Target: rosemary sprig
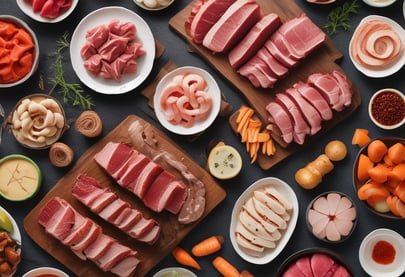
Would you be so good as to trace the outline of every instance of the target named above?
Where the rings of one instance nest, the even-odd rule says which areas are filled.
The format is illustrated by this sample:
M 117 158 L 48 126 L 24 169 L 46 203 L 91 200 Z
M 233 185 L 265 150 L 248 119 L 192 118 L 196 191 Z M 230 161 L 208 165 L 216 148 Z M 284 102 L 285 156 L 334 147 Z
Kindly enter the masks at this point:
M 56 46 L 57 48 L 55 52 L 51 53 L 51 56 L 55 57 L 55 60 L 53 64 L 51 64 L 50 68 L 54 75 L 50 79 L 50 83 L 53 85 L 49 93 L 50 94 L 58 87 L 60 88 L 60 92 L 63 98 L 63 102 L 66 103 L 72 101 L 73 106 L 80 106 L 84 109 L 91 109 L 94 104 L 90 96 L 85 94 L 80 84 L 66 82 L 64 75 L 64 67 L 63 63 L 64 59 L 63 55 L 63 51 L 70 46 L 68 39 L 68 34 L 66 31 L 59 40 L 56 41 Z
M 349 19 L 350 15 L 358 13 L 358 10 L 359 6 L 357 2 L 357 0 L 354 0 L 350 2 L 346 2 L 342 5 L 336 8 L 329 13 L 327 18 L 327 22 L 323 27 L 326 32 L 330 35 L 336 34 L 337 33 L 339 28 L 346 30 L 350 29 Z

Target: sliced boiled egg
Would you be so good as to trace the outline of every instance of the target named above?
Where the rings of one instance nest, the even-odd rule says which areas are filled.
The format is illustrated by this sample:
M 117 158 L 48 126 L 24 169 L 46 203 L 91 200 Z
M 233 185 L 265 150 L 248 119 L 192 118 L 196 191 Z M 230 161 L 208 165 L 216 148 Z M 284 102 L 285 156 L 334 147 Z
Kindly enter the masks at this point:
M 233 147 L 221 142 L 215 146 L 210 152 L 208 159 L 208 168 L 210 173 L 215 177 L 219 179 L 224 179 L 222 180 L 233 178 L 238 175 L 242 168 L 242 159 L 238 151 Z

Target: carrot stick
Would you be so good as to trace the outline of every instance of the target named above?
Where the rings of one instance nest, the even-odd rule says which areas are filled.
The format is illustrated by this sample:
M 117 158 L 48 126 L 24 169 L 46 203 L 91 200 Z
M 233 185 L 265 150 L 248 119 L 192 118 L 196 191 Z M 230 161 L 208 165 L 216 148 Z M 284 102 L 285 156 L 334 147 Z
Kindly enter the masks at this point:
M 209 237 L 195 245 L 192 249 L 192 252 L 194 256 L 204 256 L 209 255 L 221 249 L 224 240 L 223 236 L 217 235 L 219 236 L 213 236 Z
M 240 275 L 239 271 L 231 264 L 221 256 L 217 256 L 212 262 L 213 266 L 225 277 L 239 277 Z
M 243 270 L 240 275 L 240 277 L 254 277 L 254 275 L 249 272 L 250 271 L 244 270 Z
M 186 251 L 182 248 L 178 246 L 173 249 L 172 254 L 176 260 L 178 262 L 183 265 L 189 266 L 198 270 L 202 269 L 201 268 L 197 261 Z

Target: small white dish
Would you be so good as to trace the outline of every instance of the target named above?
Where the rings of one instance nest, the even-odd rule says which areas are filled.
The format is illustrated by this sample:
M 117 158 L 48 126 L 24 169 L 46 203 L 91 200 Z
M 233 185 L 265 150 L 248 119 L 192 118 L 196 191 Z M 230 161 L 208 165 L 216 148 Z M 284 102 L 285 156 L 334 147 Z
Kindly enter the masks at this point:
M 22 277 L 27 277 L 46 276 L 65 277 L 69 277 L 69 275 L 62 271 L 58 269 L 50 267 L 40 267 L 31 270 L 25 273 Z
M 162 10 L 170 6 L 176 0 L 133 0 L 134 3 L 141 8 L 145 10 L 152 11 L 157 11 Z
M 41 16 L 39 13 L 34 13 L 32 9 L 32 6 L 29 1 L 23 0 L 16 0 L 17 4 L 19 7 L 26 15 L 39 22 L 48 23 L 56 23 L 61 21 L 68 17 L 73 11 L 76 7 L 79 1 L 80 0 L 72 0 L 72 4 L 70 8 L 68 10 L 57 17 L 52 19 Z
M 183 135 L 192 135 L 197 134 L 205 130 L 213 123 L 217 116 L 220 110 L 221 104 L 221 93 L 217 83 L 211 74 L 204 70 L 203 69 L 191 66 L 185 66 L 183 67 L 177 68 L 165 75 L 159 82 L 156 88 L 154 96 L 154 107 L 155 113 L 160 123 L 168 130 L 176 134 Z M 172 81 L 173 77 L 179 75 L 187 73 L 196 74 L 201 76 L 205 80 L 207 84 L 207 90 L 212 98 L 212 105 L 211 110 L 207 118 L 203 120 L 196 120 L 192 126 L 186 127 L 180 124 L 173 124 L 166 119 L 163 113 L 160 108 L 160 100 L 162 93 L 162 91 L 168 83 Z
M 375 7 L 386 7 L 391 5 L 397 1 L 395 0 L 363 0 L 363 2 L 370 6 Z
M 18 226 L 16 222 L 9 212 L 2 207 L 0 205 L 0 210 L 1 210 L 9 217 L 13 227 L 13 232 L 9 233 L 9 236 L 16 241 L 16 242 L 19 246 L 18 250 L 17 250 L 20 254 L 21 256 L 22 243 L 21 238 L 21 234 Z M 3 277 L 10 277 L 14 275 L 14 272 L 13 274 L 7 275 L 0 275 Z M 17 266 L 18 268 L 18 265 Z
M 179 267 L 168 267 L 170 268 L 165 268 L 160 270 L 152 276 L 155 277 L 171 277 L 175 276 L 184 277 L 196 277 L 198 276 L 191 271 L 187 269 Z
M 377 78 L 381 78 L 389 76 L 397 72 L 404 66 L 405 62 L 405 51 L 403 51 L 399 59 L 387 68 L 379 69 L 371 69 L 364 66 L 357 62 L 354 58 L 351 50 L 352 46 L 354 40 L 353 39 L 356 33 L 359 29 L 359 27 L 368 21 L 374 20 L 378 20 L 390 25 L 393 29 L 398 34 L 402 41 L 402 44 L 405 45 L 405 30 L 398 23 L 391 19 L 387 17 L 376 15 L 369 15 L 362 19 L 359 24 L 355 30 L 353 35 L 349 43 L 349 55 L 352 62 L 356 68 L 358 70 L 365 75 L 369 77 Z
M 241 258 L 248 262 L 255 264 L 267 264 L 276 258 L 284 248 L 290 239 L 295 229 L 297 222 L 299 211 L 298 201 L 295 193 L 291 187 L 285 182 L 280 179 L 273 177 L 267 177 L 258 180 L 245 190 L 237 200 L 235 204 L 232 212 L 230 228 L 230 236 L 231 242 L 235 250 Z M 250 198 L 255 191 L 269 186 L 273 187 L 285 197 L 292 206 L 292 211 L 286 229 L 281 231 L 282 237 L 275 243 L 277 243 L 275 248 L 267 248 L 262 256 L 257 257 L 247 254 L 238 244 L 236 240 L 235 231 L 239 215 L 245 202 Z
M 21 19 L 11 15 L 0 15 L 0 21 L 6 21 L 12 23 L 16 26 L 25 29 L 30 35 L 34 44 L 33 57 L 34 55 L 32 66 L 30 70 L 25 76 L 18 80 L 14 82 L 8 83 L 0 83 L 0 88 L 4 88 L 11 87 L 19 85 L 23 83 L 31 77 L 36 71 L 38 67 L 39 61 L 39 55 L 40 49 L 38 41 L 35 32 L 29 27 L 27 23 L 22 20 Z
M 76 28 L 72 36 L 70 48 L 70 56 L 72 65 L 75 72 L 81 81 L 92 90 L 104 94 L 122 94 L 137 88 L 148 76 L 152 70 L 155 57 L 155 41 L 151 30 L 146 22 L 139 15 L 128 9 L 117 6 L 111 6 L 98 9 L 92 12 L 82 19 Z M 137 69 L 135 73 L 131 74 L 124 74 L 119 82 L 114 80 L 110 80 L 95 76 L 86 69 L 83 64 L 84 61 L 80 52 L 86 41 L 86 33 L 91 29 L 100 25 L 107 24 L 114 19 L 118 19 L 123 22 L 132 22 L 136 27 L 136 39 L 142 43 L 142 47 L 146 50 L 146 53 L 137 59 Z
M 404 271 L 405 273 L 405 265 L 404 261 L 405 257 L 405 239 L 401 235 L 394 231 L 390 229 L 385 228 L 381 228 L 373 231 L 368 234 L 363 240 L 360 246 L 359 251 L 359 257 L 360 263 L 363 268 L 370 276 L 389 277 L 394 277 L 401 276 Z M 396 253 L 393 262 L 385 265 L 378 263 L 372 258 L 372 253 L 374 247 L 378 241 L 386 241 L 390 243 L 394 248 Z

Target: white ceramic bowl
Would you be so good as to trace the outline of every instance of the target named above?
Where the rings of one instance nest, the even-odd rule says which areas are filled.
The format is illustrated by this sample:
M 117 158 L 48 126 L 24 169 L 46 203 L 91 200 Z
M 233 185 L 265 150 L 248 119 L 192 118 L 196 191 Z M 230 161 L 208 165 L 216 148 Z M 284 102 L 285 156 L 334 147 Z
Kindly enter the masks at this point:
M 401 235 L 394 231 L 389 229 L 384 228 L 380 228 L 373 231 L 368 234 L 363 240 L 360 246 L 359 251 L 359 257 L 360 263 L 363 268 L 370 276 L 389 277 L 394 277 L 401 276 L 405 271 L 405 239 Z M 373 259 L 372 254 L 374 247 L 378 241 L 385 241 L 389 243 L 394 247 L 395 251 L 395 257 L 392 263 L 385 264 L 378 263 Z
M 368 68 L 359 63 L 354 59 L 352 51 L 350 50 L 354 41 L 354 34 L 350 40 L 349 47 L 349 55 L 351 60 L 354 65 L 360 72 L 369 77 L 377 78 L 381 78 L 389 76 L 397 72 L 404 66 L 405 62 L 405 52 L 404 50 L 398 60 L 388 67 L 381 69 L 374 69 Z M 405 30 L 398 23 L 391 19 L 387 17 L 376 15 L 369 15 L 361 20 L 354 33 L 358 32 L 360 26 L 369 21 L 374 20 L 378 20 L 390 25 L 393 29 L 398 34 L 402 41 L 402 44 L 405 45 Z
M 398 111 L 392 111 L 393 113 L 400 114 L 401 109 L 405 112 L 405 98 L 404 94 L 400 91 L 396 89 L 392 88 L 384 88 L 374 93 L 369 102 L 368 110 L 369 116 L 373 123 L 377 126 L 383 129 L 390 130 L 398 128 L 405 123 L 405 113 L 402 119 L 394 124 L 389 125 L 382 122 L 377 119 L 374 115 L 374 110 L 373 106 L 376 105 L 375 102 L 380 97 L 386 93 L 393 94 L 394 99 L 391 99 L 394 101 L 390 101 L 386 104 L 390 106 L 394 104 L 396 108 L 398 106 Z M 378 111 L 384 110 L 386 108 L 380 107 Z M 382 103 L 377 105 L 384 105 Z M 399 107 L 402 104 L 402 108 Z
M 155 113 L 160 123 L 168 130 L 176 134 L 185 135 L 192 135 L 197 134 L 205 130 L 213 123 L 217 116 L 220 110 L 221 102 L 221 93 L 219 88 L 213 76 L 203 69 L 191 66 L 186 66 L 175 69 L 164 76 L 159 82 L 156 88 L 154 96 L 154 107 Z M 212 99 L 212 106 L 210 111 L 208 117 L 203 120 L 196 120 L 192 126 L 186 127 L 180 124 L 174 124 L 168 121 L 164 115 L 160 107 L 160 101 L 162 94 L 162 92 L 166 85 L 172 81 L 173 77 L 183 74 L 187 74 L 191 73 L 199 75 L 206 81 L 207 85 L 207 91 L 210 95 Z
M 290 239 L 295 229 L 299 212 L 299 207 L 297 198 L 295 193 L 289 185 L 280 179 L 273 177 L 267 177 L 258 180 L 245 190 L 237 200 L 233 208 L 230 229 L 230 237 L 233 247 L 240 257 L 246 261 L 255 264 L 267 264 L 276 258 L 284 248 Z M 269 248 L 265 249 L 263 255 L 257 257 L 250 255 L 240 247 L 236 240 L 235 232 L 240 213 L 245 202 L 253 195 L 254 191 L 264 188 L 269 186 L 273 187 L 287 199 L 292 206 L 292 210 L 290 213 L 290 218 L 287 224 L 287 228 L 284 230 L 280 230 L 282 236 L 276 243 L 276 248 Z
M 370 6 L 375 7 L 386 7 L 391 5 L 397 1 L 395 0 L 363 0 L 363 2 Z
M 58 269 L 50 267 L 40 267 L 31 270 L 25 273 L 22 277 L 34 277 L 42 275 L 46 275 L 49 276 L 47 274 L 57 277 L 69 277 L 69 275 L 62 271 Z
M 70 50 L 71 63 L 76 74 L 83 83 L 91 89 L 102 94 L 120 94 L 128 92 L 136 88 L 143 83 L 150 73 L 152 69 L 155 57 L 155 41 L 152 33 L 147 23 L 139 15 L 128 9 L 117 6 L 111 6 L 98 9 L 92 12 L 82 19 L 76 28 L 72 36 Z M 84 61 L 81 55 L 81 49 L 85 44 L 87 31 L 95 27 L 108 23 L 114 19 L 118 19 L 123 22 L 132 22 L 136 27 L 136 40 L 142 43 L 143 48 L 146 50 L 146 53 L 137 59 L 137 69 L 135 73 L 131 74 L 123 74 L 121 80 L 117 81 L 95 76 L 86 69 L 83 65 Z
M 28 2 L 30 1 L 22 0 L 16 0 L 17 4 L 19 7 L 26 15 L 39 22 L 48 23 L 56 23 L 61 21 L 68 17 L 73 11 L 76 7 L 79 1 L 80 0 L 72 0 L 72 4 L 70 8 L 65 12 L 55 18 L 47 18 L 40 15 L 39 12 L 33 12 L 32 7 L 32 5 Z
M 176 0 L 133 0 L 134 3 L 141 8 L 145 10 L 153 11 L 157 11 L 162 10 L 170 6 Z
M 14 82 L 10 83 L 0 83 L 0 88 L 4 88 L 16 86 L 23 83 L 28 79 L 34 74 L 38 67 L 39 59 L 39 44 L 36 35 L 32 29 L 22 20 L 14 16 L 10 15 L 0 15 L 0 21 L 5 21 L 10 22 L 16 25 L 16 26 L 24 28 L 30 35 L 32 38 L 34 44 L 33 57 L 34 57 L 33 64 L 30 71 L 23 77 L 20 79 Z
M 196 277 L 198 276 L 191 271 L 187 269 L 179 267 L 168 267 L 170 268 L 166 268 L 162 269 L 153 275 L 153 277 L 170 277 L 174 276 L 185 277 Z

